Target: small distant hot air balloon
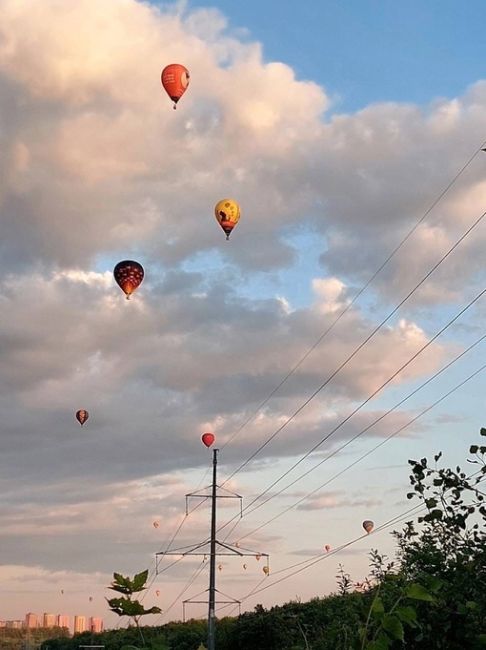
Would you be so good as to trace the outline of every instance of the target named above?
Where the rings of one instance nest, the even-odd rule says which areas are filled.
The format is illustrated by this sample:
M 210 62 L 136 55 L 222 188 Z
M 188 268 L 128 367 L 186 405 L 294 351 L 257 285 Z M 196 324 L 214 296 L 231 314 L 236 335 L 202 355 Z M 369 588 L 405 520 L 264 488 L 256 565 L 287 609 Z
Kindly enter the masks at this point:
M 269 568 L 268 566 L 264 566 L 262 569 L 263 573 L 267 576 L 269 575 Z
M 324 547 L 325 551 L 328 552 L 331 550 L 331 546 L 328 544 L 327 543 Z
M 144 269 L 138 262 L 131 260 L 125 260 L 118 263 L 115 267 L 113 272 L 115 280 L 126 296 L 127 301 L 133 292 L 137 289 L 144 279 Z
M 157 529 L 159 527 L 159 523 L 158 521 L 154 521 L 153 523 L 153 527 Z
M 256 554 L 255 557 L 257 561 L 260 561 L 261 557 L 261 554 Z
M 374 522 L 370 520 L 366 520 L 364 521 L 363 521 L 362 525 L 365 531 L 369 534 L 371 533 L 374 527 Z
M 156 596 L 160 596 L 160 590 L 156 590 Z
M 239 548 L 240 546 L 238 541 L 236 541 L 234 545 L 236 548 Z
M 223 565 L 221 564 L 218 565 L 218 570 L 221 571 L 222 571 L 223 567 Z
M 63 596 L 64 593 L 64 590 L 62 589 L 61 588 L 60 592 Z
M 207 432 L 208 433 L 204 433 L 201 437 L 201 439 L 204 445 L 208 448 L 214 443 L 215 439 L 215 437 L 213 433 Z
M 237 224 L 240 218 L 240 206 L 234 199 L 222 199 L 215 205 L 215 215 L 216 219 L 226 235 L 226 239 L 228 240 L 232 231 Z
M 92 602 L 93 601 L 93 597 L 91 596 L 89 596 L 89 602 Z
M 243 569 L 246 570 L 247 568 L 247 564 L 243 564 Z
M 162 70 L 161 79 L 162 84 L 165 90 L 174 104 L 173 108 L 176 109 L 177 103 L 185 92 L 189 84 L 190 78 L 190 74 L 186 67 L 180 64 L 170 64 Z
M 89 418 L 89 414 L 87 410 L 82 409 L 77 411 L 75 416 L 82 427 L 84 424 L 88 419 Z

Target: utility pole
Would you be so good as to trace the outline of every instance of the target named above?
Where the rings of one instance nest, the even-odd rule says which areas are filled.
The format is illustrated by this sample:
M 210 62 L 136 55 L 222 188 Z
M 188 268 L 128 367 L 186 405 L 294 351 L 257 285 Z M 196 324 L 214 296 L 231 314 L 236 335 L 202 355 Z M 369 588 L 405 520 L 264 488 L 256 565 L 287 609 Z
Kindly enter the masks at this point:
M 217 485 L 217 466 L 219 449 L 214 449 L 212 467 L 213 471 L 211 485 L 204 489 L 206 493 L 192 493 L 186 494 L 186 515 L 188 515 L 188 499 L 195 498 L 210 499 L 211 507 L 210 537 L 203 542 L 194 546 L 185 546 L 159 553 L 156 553 L 156 573 L 160 574 L 159 565 L 161 560 L 166 556 L 172 556 L 203 555 L 205 559 L 209 553 L 209 588 L 203 592 L 208 594 L 207 600 L 195 600 L 196 597 L 183 601 L 183 618 L 185 622 L 185 607 L 187 603 L 208 603 L 208 646 L 207 650 L 216 650 L 216 595 L 221 594 L 230 600 L 217 599 L 219 603 L 236 604 L 240 606 L 240 602 L 225 595 L 216 588 L 216 557 L 222 555 L 229 555 L 242 557 L 247 556 L 253 556 L 257 559 L 266 558 L 265 575 L 269 574 L 269 558 L 268 554 L 249 549 L 240 548 L 238 544 L 234 546 L 219 541 L 216 536 L 217 512 L 217 500 L 221 498 L 236 498 L 240 500 L 240 517 L 242 517 L 241 496 Z M 220 494 L 221 490 L 229 494 Z
M 211 524 L 210 547 L 210 563 L 208 617 L 208 650 L 215 650 L 215 604 L 216 582 L 216 513 L 217 483 L 217 457 L 219 450 L 214 448 L 213 453 L 213 476 L 211 490 Z

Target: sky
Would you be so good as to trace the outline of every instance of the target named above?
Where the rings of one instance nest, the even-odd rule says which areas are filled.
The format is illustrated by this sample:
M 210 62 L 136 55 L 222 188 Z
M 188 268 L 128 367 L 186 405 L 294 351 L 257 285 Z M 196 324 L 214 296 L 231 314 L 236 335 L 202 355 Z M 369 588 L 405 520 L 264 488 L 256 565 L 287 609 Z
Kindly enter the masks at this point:
M 4 1 L 0 5 L 0 302 L 0 405 L 0 619 L 21 619 L 27 611 L 102 616 L 109 627 L 119 625 L 104 602 L 113 571 L 131 574 L 150 568 L 150 584 L 143 602 L 164 609 L 154 624 L 182 618 L 181 601 L 207 588 L 207 566 L 194 556 L 154 573 L 155 553 L 205 541 L 210 528 L 206 504 L 185 517 L 185 494 L 207 487 L 212 454 L 200 442 L 201 433 L 213 431 L 219 450 L 219 484 L 244 497 L 242 521 L 221 530 L 220 538 L 252 550 L 248 560 L 222 557 L 217 587 L 249 609 L 332 593 L 340 562 L 357 582 L 366 576 L 371 547 L 394 556 L 391 527 L 363 538 L 342 552 L 324 553 L 362 536 L 362 520 L 372 519 L 377 527 L 407 511 L 408 460 L 443 451 L 445 464 L 465 464 L 468 449 L 484 421 L 484 297 L 485 194 L 486 88 L 479 32 L 486 16 L 485 3 L 355 2 L 144 3 L 136 0 Z M 191 82 L 175 112 L 160 83 L 161 68 L 176 61 L 190 69 Z M 145 280 L 129 302 L 113 280 L 113 266 L 122 259 L 135 259 L 145 267 Z M 242 216 L 228 243 L 213 216 L 215 202 L 228 196 L 240 202 Z M 273 574 L 317 554 L 322 562 L 272 587 Z M 221 499 L 217 517 L 222 526 L 240 512 L 235 502 Z M 253 552 L 269 554 L 270 576 L 266 579 Z M 82 429 L 74 418 L 78 408 L 91 414 Z M 188 615 L 205 616 L 204 606 L 192 605 Z

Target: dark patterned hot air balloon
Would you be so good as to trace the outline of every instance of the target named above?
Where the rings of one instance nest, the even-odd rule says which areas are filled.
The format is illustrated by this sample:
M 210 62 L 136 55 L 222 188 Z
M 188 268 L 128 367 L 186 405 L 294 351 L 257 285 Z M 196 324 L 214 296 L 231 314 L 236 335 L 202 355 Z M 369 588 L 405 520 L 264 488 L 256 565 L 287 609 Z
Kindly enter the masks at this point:
M 128 301 L 129 297 L 140 285 L 144 278 L 144 269 L 138 262 L 130 260 L 125 260 L 118 263 L 113 270 L 115 280 L 125 294 Z
M 87 410 L 82 409 L 77 411 L 75 416 L 82 427 L 84 424 L 88 419 L 89 418 L 89 414 Z

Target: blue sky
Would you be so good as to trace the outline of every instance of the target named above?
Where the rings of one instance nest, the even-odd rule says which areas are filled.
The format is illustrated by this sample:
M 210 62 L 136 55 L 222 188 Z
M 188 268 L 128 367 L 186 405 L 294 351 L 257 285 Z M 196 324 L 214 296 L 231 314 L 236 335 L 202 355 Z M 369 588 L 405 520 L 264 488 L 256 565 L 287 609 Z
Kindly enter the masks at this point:
M 303 2 L 247 0 L 243 2 L 221 1 L 208 4 L 199 0 L 188 3 L 188 7 L 217 7 L 228 17 L 231 28 L 246 28 L 250 38 L 262 42 L 266 60 L 284 61 L 294 68 L 298 77 L 320 82 L 336 100 L 335 110 L 356 111 L 372 102 L 395 101 L 427 104 L 435 98 L 456 96 L 484 74 L 484 29 L 486 10 L 483 0 L 460 2 L 453 0 L 408 0 L 402 3 L 391 0 L 307 0 Z

